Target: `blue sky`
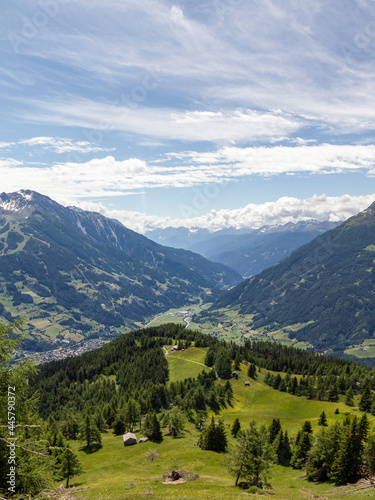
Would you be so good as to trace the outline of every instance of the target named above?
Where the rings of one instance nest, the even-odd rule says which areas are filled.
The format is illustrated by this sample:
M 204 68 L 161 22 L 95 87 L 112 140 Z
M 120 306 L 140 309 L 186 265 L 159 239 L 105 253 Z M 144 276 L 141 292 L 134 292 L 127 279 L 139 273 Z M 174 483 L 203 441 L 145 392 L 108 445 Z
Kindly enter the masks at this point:
M 3 7 L 0 23 L 0 170 L 1 192 L 34 189 L 66 205 L 75 205 L 117 218 L 139 232 L 156 226 L 183 225 L 217 229 L 228 226 L 251 227 L 311 218 L 341 220 L 367 207 L 375 198 L 375 0 L 210 0 L 204 1 L 116 0 L 42 0 L 34 1 L 14 0 Z

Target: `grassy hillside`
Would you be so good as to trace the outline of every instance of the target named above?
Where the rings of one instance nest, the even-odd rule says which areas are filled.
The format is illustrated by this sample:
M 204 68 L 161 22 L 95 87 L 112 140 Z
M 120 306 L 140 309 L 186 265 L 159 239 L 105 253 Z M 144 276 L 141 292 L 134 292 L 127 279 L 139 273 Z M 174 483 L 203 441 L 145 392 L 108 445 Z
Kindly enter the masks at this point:
M 73 480 L 74 485 L 88 489 L 75 496 L 89 499 L 107 498 L 112 500 L 144 498 L 170 499 L 177 498 L 186 500 L 201 499 L 232 499 L 255 498 L 255 496 L 233 487 L 234 481 L 227 471 L 223 463 L 224 455 L 202 450 L 196 446 L 199 434 L 192 424 L 187 424 L 183 438 L 165 437 L 162 443 L 146 443 L 124 448 L 121 436 L 114 436 L 109 432 L 103 435 L 103 446 L 98 452 L 86 454 L 76 442 L 75 447 L 84 469 L 85 473 Z M 245 427 L 252 418 L 261 423 L 269 424 L 274 417 L 279 417 L 284 428 L 293 436 L 306 419 L 312 421 L 314 432 L 318 429 L 317 421 L 320 414 L 324 409 L 330 423 L 342 419 L 347 413 L 359 414 L 357 407 L 349 408 L 341 402 L 334 403 L 313 401 L 278 392 L 263 384 L 263 380 L 267 370 L 262 370 L 256 382 L 252 381 L 250 387 L 245 387 L 242 382 L 246 379 L 247 366 L 242 365 L 240 380 L 232 380 L 234 399 L 233 407 L 229 407 L 220 413 L 226 424 L 231 424 L 236 417 L 240 418 L 241 425 Z M 321 484 L 309 483 L 301 476 L 302 472 L 280 466 L 274 464 L 271 478 L 272 492 L 264 494 L 276 500 L 297 500 L 313 498 L 339 500 L 344 490 L 335 488 L 329 484 Z M 170 367 L 170 381 L 176 381 L 184 377 L 195 376 L 197 372 L 197 362 L 203 362 L 207 349 L 191 347 L 185 351 L 170 353 L 166 356 Z M 162 484 L 162 474 L 175 468 L 179 468 L 199 474 L 199 479 L 189 481 L 183 484 L 166 485 Z M 348 498 L 355 499 L 366 498 L 373 490 L 364 490 L 349 494 Z M 151 460 L 146 457 L 151 449 L 160 456 L 155 460 Z M 337 407 L 340 412 L 339 416 L 334 414 Z M 176 366 L 180 366 L 184 369 L 176 370 Z M 373 426 L 375 419 L 370 417 Z M 351 485 L 348 490 L 355 489 Z

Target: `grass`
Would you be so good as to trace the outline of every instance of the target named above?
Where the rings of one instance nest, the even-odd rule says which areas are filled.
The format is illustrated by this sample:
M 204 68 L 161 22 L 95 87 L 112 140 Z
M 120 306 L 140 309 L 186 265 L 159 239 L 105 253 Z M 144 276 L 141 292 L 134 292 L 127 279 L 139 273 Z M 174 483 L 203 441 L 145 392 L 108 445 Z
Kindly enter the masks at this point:
M 351 348 L 346 350 L 345 353 L 346 354 L 354 356 L 360 359 L 367 358 L 371 358 L 375 357 L 375 340 L 374 338 L 370 338 L 363 341 L 362 344 L 354 346 Z
M 188 422 L 183 437 L 175 439 L 166 435 L 161 443 L 147 443 L 125 448 L 122 443 L 122 437 L 113 435 L 111 431 L 103 434 L 103 447 L 96 452 L 87 454 L 77 441 L 72 444 L 81 462 L 85 472 L 80 476 L 73 478 L 72 485 L 88 489 L 76 494 L 77 498 L 92 499 L 100 499 L 107 498 L 112 500 L 145 498 L 191 500 L 195 499 L 204 500 L 238 500 L 246 498 L 258 498 L 258 496 L 233 487 L 234 481 L 224 465 L 224 455 L 202 450 L 196 446 L 200 433 Z M 311 420 L 315 434 L 319 428 L 317 422 L 320 414 L 324 410 L 330 425 L 336 420 L 342 420 L 348 413 L 359 414 L 358 408 L 349 408 L 342 402 L 333 403 L 310 400 L 277 391 L 263 384 L 266 370 L 257 373 L 257 381 L 251 380 L 251 387 L 243 386 L 244 380 L 248 380 L 246 366 L 242 364 L 239 379 L 231 381 L 234 392 L 234 403 L 222 411 L 220 416 L 226 424 L 231 424 L 236 417 L 240 418 L 241 426 L 246 427 L 253 418 L 259 424 L 269 425 L 274 417 L 280 418 L 283 428 L 287 430 L 290 436 L 295 436 L 305 420 Z M 342 496 L 342 490 L 335 489 L 332 484 L 322 484 L 310 483 L 303 478 L 303 472 L 275 465 L 272 468 L 271 482 L 273 491 L 264 495 L 276 500 L 302 500 L 310 498 L 339 500 Z M 195 376 L 204 368 L 198 364 L 204 361 L 206 349 L 192 347 L 184 351 L 179 351 L 166 355 L 170 366 L 170 380 L 174 381 Z M 162 481 L 163 473 L 174 468 L 181 468 L 199 475 L 199 479 L 189 480 L 184 484 L 164 485 Z M 353 500 L 366 498 L 374 493 L 370 490 L 364 490 L 347 495 Z M 156 460 L 151 461 L 146 456 L 150 449 L 160 455 Z M 230 443 L 234 443 L 232 436 L 228 433 Z M 369 415 L 372 426 L 375 419 Z M 340 413 L 335 415 L 336 407 Z M 138 436 L 142 436 L 142 432 L 137 432 Z
M 183 380 L 189 377 L 196 378 L 198 374 L 205 370 L 208 371 L 208 368 L 205 369 L 202 365 L 197 363 L 203 363 L 206 353 L 204 348 L 191 348 L 185 351 L 177 351 L 172 353 L 169 351 L 170 347 L 169 345 L 167 348 L 169 352 L 167 356 L 170 373 L 170 382 L 174 382 L 179 380 Z

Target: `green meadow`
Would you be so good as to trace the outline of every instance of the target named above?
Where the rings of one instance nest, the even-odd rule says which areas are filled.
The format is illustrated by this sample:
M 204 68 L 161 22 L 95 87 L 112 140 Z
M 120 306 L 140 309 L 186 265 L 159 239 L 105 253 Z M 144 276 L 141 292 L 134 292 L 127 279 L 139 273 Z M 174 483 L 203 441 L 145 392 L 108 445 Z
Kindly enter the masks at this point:
M 199 434 L 192 423 L 187 422 L 183 437 L 175 438 L 166 435 L 161 443 L 148 442 L 129 447 L 123 447 L 122 436 L 114 436 L 111 430 L 103 434 L 102 448 L 92 453 L 86 453 L 79 442 L 72 442 L 85 473 L 73 478 L 71 484 L 82 491 L 75 493 L 76 498 L 119 500 L 145 498 L 190 500 L 259 498 L 260 495 L 277 500 L 329 499 L 339 500 L 344 493 L 346 498 L 354 499 L 375 498 L 374 488 L 367 488 L 354 491 L 355 487 L 336 488 L 330 483 L 319 484 L 309 482 L 302 476 L 304 471 L 273 465 L 270 478 L 271 490 L 250 493 L 234 487 L 234 480 L 225 467 L 225 454 L 201 450 L 197 445 Z M 242 364 L 239 379 L 231 381 L 234 392 L 233 404 L 222 410 L 215 418 L 222 418 L 229 427 L 237 416 L 243 428 L 253 419 L 259 424 L 269 425 L 274 417 L 280 418 L 283 428 L 288 430 L 289 436 L 295 436 L 305 420 L 311 420 L 315 433 L 320 428 L 317 424 L 319 416 L 324 409 L 330 424 L 350 413 L 361 414 L 356 407 L 349 408 L 341 401 L 334 403 L 310 400 L 277 391 L 267 386 L 263 382 L 266 370 L 257 373 L 257 380 L 250 380 L 250 387 L 244 385 L 244 381 L 248 379 L 246 366 Z M 206 349 L 193 347 L 184 351 L 170 352 L 170 346 L 166 346 L 167 358 L 170 368 L 170 382 L 196 376 L 202 371 Z M 162 474 L 176 468 L 199 474 L 199 479 L 189 480 L 180 484 L 163 484 Z M 231 444 L 236 443 L 228 431 L 228 437 Z M 369 416 L 373 427 L 375 417 Z M 154 459 L 150 459 L 150 452 L 154 454 Z M 137 431 L 138 438 L 143 435 Z M 338 407 L 339 414 L 334 413 Z

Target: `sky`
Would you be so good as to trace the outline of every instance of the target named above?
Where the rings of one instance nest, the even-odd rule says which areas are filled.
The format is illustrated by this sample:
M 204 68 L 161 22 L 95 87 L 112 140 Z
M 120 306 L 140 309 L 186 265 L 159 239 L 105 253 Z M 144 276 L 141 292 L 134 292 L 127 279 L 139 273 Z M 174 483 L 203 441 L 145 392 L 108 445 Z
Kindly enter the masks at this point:
M 176 226 L 201 227 L 216 230 L 226 227 L 257 227 L 309 219 L 342 221 L 375 202 L 375 0 L 150 0 L 14 0 L 3 5 L 0 28 L 0 191 L 10 193 L 24 188 L 38 191 L 65 205 L 73 205 L 117 219 L 140 233 L 158 227 Z

